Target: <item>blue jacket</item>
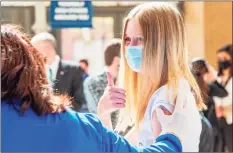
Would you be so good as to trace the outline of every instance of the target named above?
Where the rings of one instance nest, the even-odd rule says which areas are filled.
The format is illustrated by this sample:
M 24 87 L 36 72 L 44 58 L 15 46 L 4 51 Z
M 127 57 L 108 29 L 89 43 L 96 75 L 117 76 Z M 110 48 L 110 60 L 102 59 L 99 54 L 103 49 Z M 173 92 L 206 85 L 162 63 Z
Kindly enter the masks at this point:
M 6 103 L 6 101 L 2 101 L 1 108 L 2 129 L 1 134 L 1 151 L 4 152 L 140 152 L 181 152 L 182 150 L 181 144 L 177 137 L 171 134 L 163 135 L 157 138 L 157 142 L 152 145 L 148 148 L 138 148 L 129 144 L 124 138 L 116 134 L 112 131 L 104 127 L 96 115 L 90 114 L 78 113 L 68 108 L 66 112 L 39 116 L 34 112 L 32 108 L 28 109 L 22 116 L 12 105 Z

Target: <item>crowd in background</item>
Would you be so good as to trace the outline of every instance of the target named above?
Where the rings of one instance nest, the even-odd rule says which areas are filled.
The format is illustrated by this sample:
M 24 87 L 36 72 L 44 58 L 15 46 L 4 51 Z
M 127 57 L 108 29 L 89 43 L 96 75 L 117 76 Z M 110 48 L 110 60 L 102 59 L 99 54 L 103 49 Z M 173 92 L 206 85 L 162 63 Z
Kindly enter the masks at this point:
M 104 53 L 104 59 L 105 65 L 102 71 L 95 75 L 88 75 L 88 65 L 89 67 L 88 59 L 82 59 L 79 61 L 73 62 L 62 60 L 57 54 L 57 46 L 55 37 L 52 34 L 45 32 L 35 35 L 31 40 L 31 44 L 41 53 L 45 56 L 46 67 L 46 71 L 45 73 L 50 85 L 49 89 L 55 94 L 63 94 L 71 97 L 72 107 L 75 111 L 85 113 L 93 113 L 98 114 L 99 102 L 107 89 L 108 86 L 119 86 L 118 82 L 120 78 L 118 78 L 121 57 L 126 55 L 121 55 L 122 41 L 118 39 L 113 39 L 110 43 L 105 46 Z M 196 57 L 191 60 L 189 69 L 196 80 L 201 92 L 201 96 L 206 104 L 206 109 L 199 111 L 201 120 L 202 128 L 199 146 L 199 152 L 221 152 L 225 151 L 232 152 L 232 65 L 232 44 L 228 44 L 221 47 L 216 51 L 217 57 L 216 63 L 218 63 L 217 70 L 209 64 L 207 60 L 201 57 Z M 116 129 L 119 112 L 115 110 L 107 110 L 111 112 L 111 126 L 113 130 Z M 124 136 L 136 126 L 134 122 L 128 122 L 123 131 L 115 131 Z M 41 111 L 45 108 L 38 108 L 38 106 L 33 106 Z M 25 108 L 29 106 L 29 104 L 25 104 Z M 138 41 L 143 38 L 137 38 Z M 134 68 L 138 69 L 134 64 Z M 138 51 L 140 47 L 135 50 Z M 108 79 L 111 78 L 112 82 Z M 106 122 L 102 120 L 103 123 Z
M 217 51 L 217 56 L 218 70 L 216 71 L 205 59 L 201 58 L 193 58 L 191 65 L 191 69 L 194 75 L 201 90 L 203 98 L 207 106 L 207 110 L 203 111 L 202 113 L 204 117 L 205 123 L 203 124 L 208 124 L 208 128 L 203 128 L 203 135 L 209 135 L 209 139 L 201 144 L 204 148 L 208 146 L 215 152 L 222 152 L 226 150 L 232 152 L 232 45 L 225 45 Z M 207 151 L 206 149 L 202 151 Z
M 218 63 L 218 70 L 215 70 L 208 62 L 208 61 L 201 57 L 193 58 L 190 64 L 190 68 L 201 90 L 202 96 L 207 106 L 207 110 L 200 112 L 202 120 L 202 129 L 200 147 L 200 151 L 232 151 L 232 87 L 231 89 L 232 81 L 232 45 L 230 44 L 222 47 L 216 53 L 218 58 L 216 62 Z M 88 76 L 88 65 L 89 67 L 88 59 L 81 59 L 77 67 L 75 63 L 67 63 L 60 58 L 56 53 L 56 40 L 50 33 L 41 33 L 32 38 L 32 42 L 36 47 L 36 48 L 44 53 L 47 58 L 48 69 L 52 69 L 48 76 L 50 79 L 55 90 L 60 92 L 69 94 L 74 99 L 73 104 L 75 110 L 81 112 L 97 113 L 97 109 L 98 103 L 107 85 L 107 72 L 110 72 L 114 78 L 114 84 L 117 84 L 117 79 L 120 61 L 120 57 L 121 41 L 117 39 L 112 40 L 109 44 L 106 45 L 104 52 L 105 66 L 99 74 L 92 76 Z M 117 120 L 118 111 L 112 112 L 112 123 L 114 128 L 115 128 Z M 130 123 L 127 129 L 128 130 L 119 132 L 124 136 L 132 126 Z M 81 102 L 80 99 L 84 99 Z

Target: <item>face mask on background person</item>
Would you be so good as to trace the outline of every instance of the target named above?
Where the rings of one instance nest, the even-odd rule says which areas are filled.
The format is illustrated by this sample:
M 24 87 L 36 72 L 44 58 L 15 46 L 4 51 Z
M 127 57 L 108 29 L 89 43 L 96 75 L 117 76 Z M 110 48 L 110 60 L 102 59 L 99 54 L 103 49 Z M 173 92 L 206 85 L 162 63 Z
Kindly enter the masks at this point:
M 229 61 L 219 61 L 218 64 L 220 69 L 226 69 L 230 67 L 231 66 L 231 62 Z
M 125 58 L 126 56 L 127 63 L 130 68 L 134 71 L 136 72 L 140 72 L 141 61 L 142 57 L 142 46 L 127 46 L 126 49 Z

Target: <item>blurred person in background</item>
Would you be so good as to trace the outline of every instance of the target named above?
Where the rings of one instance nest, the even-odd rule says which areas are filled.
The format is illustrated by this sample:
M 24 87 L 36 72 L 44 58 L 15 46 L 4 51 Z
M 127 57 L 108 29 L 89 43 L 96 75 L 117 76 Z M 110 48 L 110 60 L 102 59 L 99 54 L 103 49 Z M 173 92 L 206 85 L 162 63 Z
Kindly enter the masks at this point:
M 214 74 L 212 66 L 208 64 L 206 60 L 202 58 L 194 58 L 193 60 L 192 58 L 191 68 L 192 72 L 195 77 L 200 88 L 203 99 L 206 104 L 208 109 L 203 112 L 201 112 L 203 129 L 201 135 L 201 141 L 199 146 L 200 152 L 222 152 L 224 151 L 223 144 L 223 134 L 216 116 L 215 109 L 215 105 L 213 99 L 214 96 L 223 98 L 227 96 L 228 94 L 227 92 L 222 85 L 218 83 Z M 210 122 L 212 126 L 210 126 L 209 124 Z M 212 132 L 212 128 L 213 126 L 213 134 Z
M 83 81 L 90 75 L 88 73 L 89 63 L 87 59 L 81 59 L 79 62 L 79 66 L 81 67 L 84 72 L 83 73 Z
M 107 72 L 109 72 L 114 78 L 113 77 L 114 81 L 115 84 L 117 79 L 119 68 L 120 60 L 120 56 L 121 40 L 119 39 L 112 39 L 106 46 L 104 52 L 105 67 L 103 71 L 99 74 L 95 76 L 91 76 L 87 78 L 84 82 L 84 91 L 86 102 L 87 100 L 87 105 L 89 112 L 93 113 L 97 113 L 97 110 L 98 102 L 103 94 L 108 82 L 107 77 Z M 113 112 L 111 116 L 112 123 L 115 126 L 117 116 L 117 112 Z
M 56 40 L 52 34 L 45 32 L 36 35 L 31 39 L 31 43 L 46 57 L 47 65 L 47 69 L 48 75 L 50 82 L 54 89 L 54 92 L 57 92 L 63 94 L 63 93 L 68 95 L 72 97 L 73 105 L 75 110 L 78 111 L 80 110 L 83 102 L 83 84 L 82 77 L 83 71 L 80 67 L 73 63 L 68 61 L 61 60 L 59 56 L 57 55 L 56 48 L 57 50 Z
M 105 125 L 111 128 L 110 117 L 110 112 L 117 109 L 121 109 L 118 120 L 118 124 L 115 130 L 117 132 L 125 128 L 131 122 L 136 124 L 125 136 L 127 140 L 136 145 L 143 147 L 148 146 L 153 143 L 154 139 L 161 133 L 161 124 L 158 120 L 161 113 L 172 114 L 176 104 L 176 98 L 179 93 L 178 88 L 182 88 L 186 87 L 186 94 L 191 107 L 197 111 L 188 114 L 192 116 L 186 124 L 187 128 L 193 129 L 191 133 L 183 133 L 186 137 L 182 144 L 184 148 L 184 152 L 198 152 L 199 148 L 200 137 L 202 126 L 198 107 L 201 111 L 205 107 L 197 84 L 190 70 L 188 60 L 188 54 L 185 42 L 185 29 L 182 16 L 176 7 L 168 3 L 158 2 L 152 2 L 139 5 L 132 9 L 127 16 L 123 31 L 120 71 L 119 78 L 119 88 L 115 87 L 109 74 L 109 83 L 104 94 L 99 101 L 98 110 L 98 114 Z M 160 108 L 164 109 L 162 112 Z
M 190 129 L 185 127 L 185 122 L 189 119 L 189 115 L 186 114 L 185 110 L 191 112 L 196 111 L 189 107 L 189 103 L 186 102 L 186 97 L 181 94 L 178 97 L 178 106 L 173 117 L 163 115 L 160 119 L 162 125 L 163 133 L 149 148 L 138 148 L 129 144 L 124 138 L 116 134 L 104 126 L 95 115 L 91 114 L 79 113 L 70 109 L 71 103 L 69 97 L 64 95 L 56 95 L 51 91 L 49 81 L 46 75 L 45 57 L 31 44 L 29 38 L 23 33 L 11 25 L 1 25 L 1 141 L 1 152 L 182 152 L 182 146 L 180 142 L 182 139 L 182 134 L 180 128 L 177 124 L 182 124 L 182 132 L 185 131 L 187 133 L 191 132 Z M 170 123 L 163 122 L 163 118 L 167 118 L 172 119 Z
M 229 44 L 224 46 L 217 51 L 218 63 L 218 77 L 216 78 L 221 85 L 225 88 L 228 93 L 228 96 L 222 98 L 220 97 L 214 97 L 215 104 L 216 108 L 216 112 L 217 118 L 221 119 L 220 120 L 220 124 L 223 130 L 225 147 L 226 151 L 232 152 L 232 129 L 233 131 L 232 122 L 232 74 L 232 44 Z

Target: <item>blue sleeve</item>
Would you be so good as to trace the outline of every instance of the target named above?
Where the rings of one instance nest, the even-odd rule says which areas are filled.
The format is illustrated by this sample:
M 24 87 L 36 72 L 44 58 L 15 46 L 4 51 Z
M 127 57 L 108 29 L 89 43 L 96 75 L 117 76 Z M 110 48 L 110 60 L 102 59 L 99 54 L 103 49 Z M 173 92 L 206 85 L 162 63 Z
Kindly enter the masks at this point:
M 162 135 L 155 140 L 157 141 L 150 146 L 151 147 L 145 148 L 139 148 L 134 146 L 129 143 L 126 139 L 110 130 L 103 126 L 103 150 L 105 152 L 182 152 L 182 146 L 180 140 L 175 136 L 171 134 L 168 134 Z
M 143 148 L 141 152 L 182 152 L 182 146 L 180 141 L 175 135 L 171 134 L 165 134 L 160 136 L 156 139 L 156 143 L 155 141 L 151 146 L 147 148 Z
M 101 146 L 99 151 L 102 152 L 182 152 L 182 147 L 180 142 L 178 138 L 172 134 L 168 134 L 162 135 L 155 140 L 157 141 L 150 146 L 151 147 L 145 148 L 139 148 L 132 145 L 123 137 L 117 134 L 111 130 L 102 125 L 101 121 L 98 118 L 95 114 L 85 114 L 86 118 L 91 126 L 93 131 L 88 131 L 91 133 L 95 133 L 99 135 L 98 139 L 92 139 L 93 143 L 98 144 L 102 145 Z

